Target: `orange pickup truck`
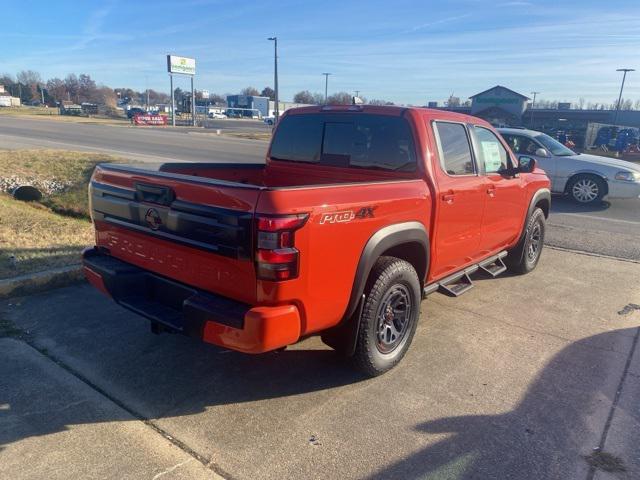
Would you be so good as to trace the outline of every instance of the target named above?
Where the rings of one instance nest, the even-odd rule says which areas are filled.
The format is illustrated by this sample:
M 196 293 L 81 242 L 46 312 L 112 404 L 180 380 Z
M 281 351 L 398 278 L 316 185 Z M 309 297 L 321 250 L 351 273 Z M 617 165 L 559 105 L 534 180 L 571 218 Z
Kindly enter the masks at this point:
M 523 274 L 534 269 L 540 257 L 550 205 L 549 179 L 531 157 L 515 157 L 499 134 L 485 121 L 469 116 L 429 109 L 353 105 L 308 107 L 286 111 L 276 127 L 265 164 L 171 163 L 152 171 L 108 163 L 95 168 L 89 191 L 97 244 L 82 255 L 87 280 L 121 305 L 151 320 L 152 332 L 180 332 L 226 348 L 248 353 L 259 353 L 283 348 L 312 335 L 321 335 L 324 342 L 349 357 L 365 373 L 376 376 L 395 366 L 408 350 L 417 325 L 422 297 L 437 291 L 457 296 L 472 288 L 472 275 L 496 276 L 508 268 Z

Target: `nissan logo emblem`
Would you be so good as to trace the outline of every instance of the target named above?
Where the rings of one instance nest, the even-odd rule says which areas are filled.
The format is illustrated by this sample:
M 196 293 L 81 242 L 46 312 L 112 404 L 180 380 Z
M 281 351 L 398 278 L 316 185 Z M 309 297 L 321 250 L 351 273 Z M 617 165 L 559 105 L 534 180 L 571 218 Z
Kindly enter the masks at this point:
M 153 208 L 149 208 L 145 215 L 145 221 L 151 229 L 156 230 L 162 225 L 162 220 L 157 210 Z

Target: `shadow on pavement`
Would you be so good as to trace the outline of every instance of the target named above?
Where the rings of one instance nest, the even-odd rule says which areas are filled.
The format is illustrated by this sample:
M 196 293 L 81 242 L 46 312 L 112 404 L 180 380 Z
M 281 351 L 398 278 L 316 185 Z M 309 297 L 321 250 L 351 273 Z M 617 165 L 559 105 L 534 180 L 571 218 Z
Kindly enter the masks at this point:
M 580 204 L 574 201 L 567 196 L 559 195 L 553 195 L 551 203 L 551 213 L 573 213 L 602 212 L 608 210 L 611 206 L 610 202 L 604 200 L 593 204 Z
M 531 385 L 516 409 L 501 414 L 485 415 L 454 416 L 417 424 L 414 429 L 427 435 L 446 434 L 447 438 L 377 472 L 369 479 L 414 479 L 437 478 L 476 479 L 492 478 L 499 479 L 516 478 L 520 479 L 575 478 L 576 472 L 566 471 L 566 466 L 578 459 L 578 465 L 587 468 L 586 459 L 583 464 L 581 459 L 599 445 L 585 445 L 585 433 L 590 432 L 592 438 L 600 438 L 606 417 L 594 421 L 594 411 L 600 404 L 605 417 L 616 391 L 602 388 L 606 377 L 617 383 L 623 371 L 608 372 L 603 365 L 594 365 L 593 358 L 589 359 L 589 351 L 600 342 L 622 335 L 633 335 L 636 329 L 622 329 L 597 335 L 575 342 L 555 355 Z M 584 388 L 584 381 L 591 376 L 604 379 L 602 383 L 591 390 Z

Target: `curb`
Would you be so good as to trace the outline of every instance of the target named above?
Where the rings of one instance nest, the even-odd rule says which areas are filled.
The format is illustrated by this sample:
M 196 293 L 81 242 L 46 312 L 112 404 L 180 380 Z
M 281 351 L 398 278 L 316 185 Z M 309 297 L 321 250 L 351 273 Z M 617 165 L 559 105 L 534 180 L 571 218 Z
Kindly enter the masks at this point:
M 22 275 L 12 278 L 0 280 L 0 299 L 21 296 L 70 285 L 82 281 L 84 277 L 81 264 L 67 266 L 29 274 Z

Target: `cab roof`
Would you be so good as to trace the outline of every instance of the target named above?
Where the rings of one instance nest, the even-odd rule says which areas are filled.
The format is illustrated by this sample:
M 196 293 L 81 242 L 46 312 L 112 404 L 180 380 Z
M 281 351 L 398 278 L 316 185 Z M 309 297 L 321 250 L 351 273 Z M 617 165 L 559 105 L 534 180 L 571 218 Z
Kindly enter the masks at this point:
M 484 120 L 473 116 L 444 110 L 413 106 L 388 106 L 366 105 L 316 105 L 312 106 L 293 108 L 285 111 L 282 115 L 293 115 L 313 113 L 366 113 L 382 115 L 400 116 L 409 111 L 425 116 L 430 120 L 441 120 L 465 123 L 471 123 L 486 126 L 490 126 L 490 124 Z

